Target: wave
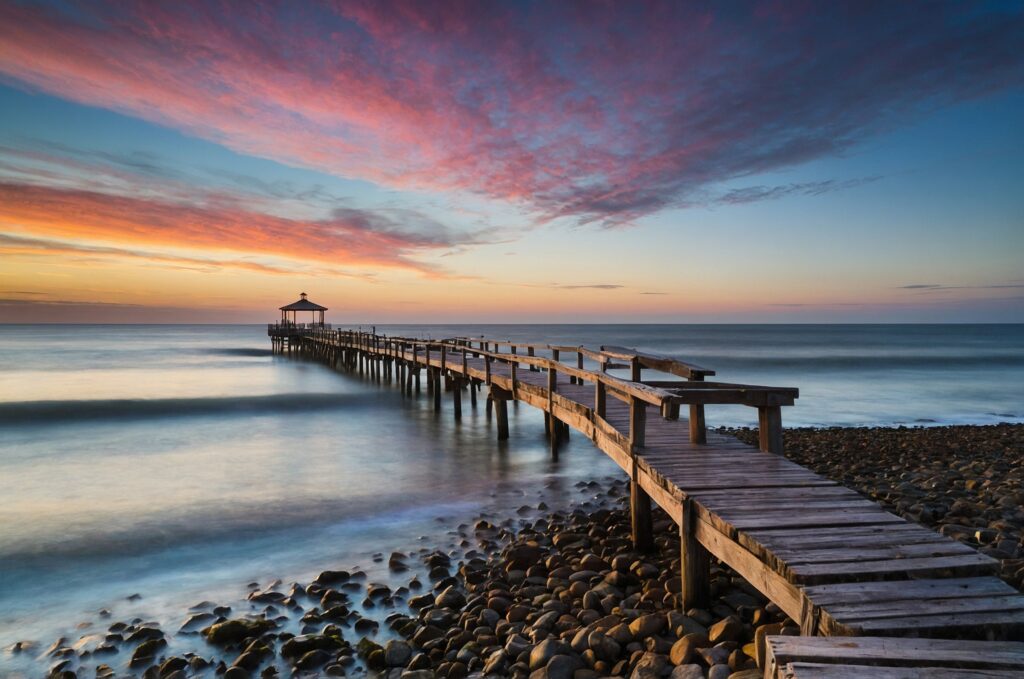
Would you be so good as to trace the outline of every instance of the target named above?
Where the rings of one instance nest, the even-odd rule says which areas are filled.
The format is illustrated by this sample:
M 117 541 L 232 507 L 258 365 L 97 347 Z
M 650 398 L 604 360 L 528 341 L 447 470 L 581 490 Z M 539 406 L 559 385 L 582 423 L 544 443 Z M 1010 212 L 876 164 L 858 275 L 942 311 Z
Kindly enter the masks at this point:
M 0 403 L 0 426 L 47 423 L 56 424 L 67 422 L 101 420 L 128 420 L 167 417 L 306 412 L 372 404 L 372 399 L 352 394 L 312 393 L 287 393 L 256 396 L 213 397 L 199 398 L 74 400 L 55 400 Z

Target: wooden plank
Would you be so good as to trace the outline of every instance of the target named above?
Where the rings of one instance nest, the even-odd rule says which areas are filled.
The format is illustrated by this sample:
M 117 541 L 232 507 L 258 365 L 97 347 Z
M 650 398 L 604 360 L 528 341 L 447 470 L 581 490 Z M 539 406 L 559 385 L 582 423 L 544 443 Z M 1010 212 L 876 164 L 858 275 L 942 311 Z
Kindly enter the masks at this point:
M 875 637 L 826 637 L 770 636 L 766 638 L 767 657 L 782 665 L 795 661 L 860 665 L 888 665 L 895 666 L 928 664 L 935 667 L 1024 670 L 1024 643 L 1017 642 Z
M 831 604 L 827 610 L 829 615 L 846 623 L 913 616 L 950 615 L 962 612 L 969 613 L 976 613 L 984 611 L 1024 611 L 1024 597 L 1015 593 L 1010 595 L 982 597 L 930 599 L 914 598 L 873 602 L 855 602 L 847 604 Z
M 944 615 L 912 616 L 863 620 L 851 622 L 835 621 L 823 611 L 821 631 L 826 634 L 865 634 L 894 636 L 907 635 L 945 636 L 950 637 L 974 636 L 978 637 L 1020 639 L 1024 633 L 1024 611 L 1014 609 Z
M 987 679 L 998 678 L 1007 679 L 1024 677 L 1024 672 L 976 669 L 960 669 L 936 667 L 889 667 L 875 666 L 871 667 L 795 662 L 787 665 L 781 676 L 785 679 Z
M 969 576 L 992 575 L 998 571 L 998 562 L 976 552 L 971 554 L 961 554 L 912 558 L 895 558 L 876 560 L 859 559 L 856 554 L 850 554 L 850 561 L 807 564 L 786 564 L 786 572 L 792 581 L 799 583 L 816 584 L 861 578 L 900 575 L 906 577 L 915 576 L 938 575 L 944 572 L 957 576 Z M 1020 597 L 1023 603 L 1024 597 Z
M 835 604 L 844 604 L 855 601 L 871 602 L 888 600 L 957 598 L 974 597 L 1003 596 L 1016 594 L 1017 590 L 996 577 L 975 577 L 970 578 L 921 579 L 904 582 L 881 581 L 877 582 L 832 584 L 804 588 L 804 593 L 822 606 L 829 606 Z
M 845 546 L 841 547 L 817 549 L 813 548 L 799 549 L 787 549 L 773 548 L 773 553 L 792 567 L 807 564 L 824 564 L 849 561 L 854 557 L 863 560 L 898 559 L 960 555 L 975 555 L 980 554 L 967 545 L 947 539 L 924 543 L 913 544 L 898 543 L 889 545 L 862 547 Z

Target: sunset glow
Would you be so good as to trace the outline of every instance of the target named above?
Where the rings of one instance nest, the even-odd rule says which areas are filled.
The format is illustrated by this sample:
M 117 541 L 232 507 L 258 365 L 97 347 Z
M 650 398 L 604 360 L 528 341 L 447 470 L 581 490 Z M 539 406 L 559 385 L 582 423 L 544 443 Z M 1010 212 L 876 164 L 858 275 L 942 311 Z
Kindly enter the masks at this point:
M 3 322 L 261 322 L 304 289 L 330 309 L 334 322 L 563 321 L 708 322 L 835 321 L 1024 321 L 1024 15 L 1018 3 L 948 3 L 924 11 L 903 3 L 856 3 L 842 10 L 786 1 L 715 7 L 696 3 L 129 3 L 0 2 L 0 316 Z

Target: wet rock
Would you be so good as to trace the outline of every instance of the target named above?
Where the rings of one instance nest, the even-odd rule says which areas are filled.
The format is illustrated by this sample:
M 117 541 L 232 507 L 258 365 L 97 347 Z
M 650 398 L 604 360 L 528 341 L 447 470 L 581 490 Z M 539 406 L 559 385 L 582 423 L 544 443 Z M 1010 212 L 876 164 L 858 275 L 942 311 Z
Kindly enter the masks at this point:
M 217 616 L 207 612 L 191 614 L 179 628 L 179 632 L 195 632 L 206 626 L 210 625 L 216 620 Z
M 302 655 L 294 665 L 295 669 L 304 670 L 309 670 L 318 668 L 324 665 L 332 659 L 332 655 L 324 650 L 318 649 L 314 649 Z
M 700 665 L 694 664 L 685 664 L 674 667 L 668 679 L 705 679 L 703 669 Z
M 545 667 L 552 658 L 557 655 L 570 655 L 572 652 L 571 648 L 563 642 L 552 639 L 546 639 L 532 649 L 529 658 L 529 667 L 531 671 Z
M 661 633 L 664 629 L 666 624 L 666 618 L 663 613 L 643 615 L 630 623 L 629 629 L 635 638 L 645 638 L 649 636 Z
M 707 636 L 701 633 L 692 633 L 686 635 L 675 642 L 670 651 L 670 660 L 675 665 L 682 665 L 690 663 L 699 649 L 710 645 L 710 641 Z
M 634 668 L 631 679 L 658 679 L 670 673 L 672 667 L 665 656 L 653 653 L 647 652 L 642 655 Z
M 294 637 L 285 642 L 280 651 L 281 655 L 286 658 L 300 657 L 313 650 L 323 650 L 327 651 L 341 648 L 343 644 L 340 638 L 323 634 L 307 634 Z
M 129 662 L 130 667 L 134 667 L 152 663 L 157 655 L 163 647 L 167 646 L 167 643 L 163 638 L 151 639 L 140 644 L 133 653 Z
M 351 575 L 348 571 L 340 570 L 330 570 L 320 573 L 314 581 L 315 584 L 320 585 L 331 585 L 340 583 L 344 583 L 350 580 Z
M 571 655 L 555 655 L 547 664 L 545 668 L 548 679 L 573 679 L 573 675 L 576 670 L 583 668 L 583 663 L 578 657 Z
M 215 624 L 203 629 L 201 633 L 208 642 L 215 645 L 225 645 L 238 643 L 248 638 L 258 636 L 274 628 L 275 624 L 271 621 L 260 619 L 251 620 L 243 619 L 234 619 Z
M 407 642 L 399 640 L 389 640 L 384 647 L 384 654 L 385 662 L 388 667 L 403 667 L 407 665 L 411 659 L 412 655 L 412 649 Z
M 709 641 L 714 644 L 724 641 L 734 641 L 738 640 L 743 632 L 743 625 L 741 621 L 734 616 L 729 616 L 712 625 L 709 629 L 708 634 Z
M 710 667 L 708 672 L 707 679 L 728 679 L 732 673 L 728 665 L 722 664 L 717 664 Z
M 461 609 L 466 603 L 465 595 L 453 586 L 449 586 L 440 593 L 435 599 L 434 604 L 438 607 L 442 608 Z
M 173 673 L 178 671 L 182 671 L 189 667 L 188 661 L 186 659 L 179 657 L 171 657 L 161 663 L 158 669 L 158 674 L 162 679 Z

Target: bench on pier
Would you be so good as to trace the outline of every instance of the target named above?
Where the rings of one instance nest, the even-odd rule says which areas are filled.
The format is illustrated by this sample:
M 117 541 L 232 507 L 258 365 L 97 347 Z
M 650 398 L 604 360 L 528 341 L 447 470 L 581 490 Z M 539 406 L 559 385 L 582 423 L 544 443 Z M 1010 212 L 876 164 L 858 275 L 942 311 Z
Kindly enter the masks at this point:
M 1024 677 L 1024 643 L 928 639 L 896 639 L 884 637 L 858 637 L 854 638 L 771 636 L 766 638 L 766 652 L 763 679 L 971 679 L 985 677 Z

